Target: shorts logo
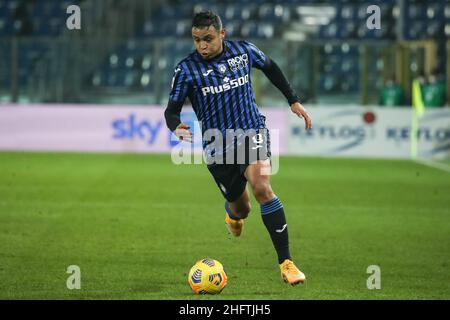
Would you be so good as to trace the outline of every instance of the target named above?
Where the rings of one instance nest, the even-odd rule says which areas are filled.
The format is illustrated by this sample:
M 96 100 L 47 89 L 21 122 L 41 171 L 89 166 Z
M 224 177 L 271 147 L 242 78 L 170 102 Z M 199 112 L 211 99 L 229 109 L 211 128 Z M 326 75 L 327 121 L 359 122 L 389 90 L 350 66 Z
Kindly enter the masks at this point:
M 223 74 L 225 74 L 226 70 L 226 66 L 222 64 L 220 64 L 218 65 L 219 71 Z
M 222 191 L 226 194 L 227 192 L 226 188 L 222 185 L 224 184 L 219 183 L 219 185 Z
M 246 54 L 242 54 L 244 55 L 237 56 L 233 58 L 228 59 L 227 61 L 230 68 L 234 73 L 237 69 L 242 69 L 247 66 L 248 62 L 248 55 Z

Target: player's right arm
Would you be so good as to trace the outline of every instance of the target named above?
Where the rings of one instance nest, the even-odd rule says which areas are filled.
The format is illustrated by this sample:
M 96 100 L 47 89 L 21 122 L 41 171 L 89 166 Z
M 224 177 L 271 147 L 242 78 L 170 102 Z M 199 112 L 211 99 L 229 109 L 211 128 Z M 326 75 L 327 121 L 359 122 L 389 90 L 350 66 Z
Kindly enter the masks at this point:
M 167 127 L 181 140 L 192 142 L 192 133 L 188 130 L 190 129 L 189 125 L 182 123 L 180 117 L 181 112 L 185 99 L 186 99 L 189 85 L 189 80 L 187 75 L 184 69 L 180 63 L 175 69 L 172 81 L 171 92 L 170 92 L 168 104 L 164 114 L 165 114 L 165 118 Z

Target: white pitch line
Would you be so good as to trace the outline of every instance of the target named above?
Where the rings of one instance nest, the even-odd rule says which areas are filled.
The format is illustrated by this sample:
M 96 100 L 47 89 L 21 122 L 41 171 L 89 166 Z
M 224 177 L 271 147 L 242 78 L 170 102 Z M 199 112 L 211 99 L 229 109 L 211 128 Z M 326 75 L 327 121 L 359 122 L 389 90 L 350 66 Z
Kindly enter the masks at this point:
M 446 165 L 447 164 L 439 163 L 434 161 L 428 160 L 415 160 L 416 163 L 431 167 L 437 169 L 450 173 L 450 166 Z

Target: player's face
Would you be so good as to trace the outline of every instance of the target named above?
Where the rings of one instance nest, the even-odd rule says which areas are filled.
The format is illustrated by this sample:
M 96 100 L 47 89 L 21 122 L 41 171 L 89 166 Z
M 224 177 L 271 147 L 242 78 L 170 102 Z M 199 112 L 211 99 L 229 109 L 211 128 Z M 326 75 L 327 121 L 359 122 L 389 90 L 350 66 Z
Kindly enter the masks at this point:
M 221 53 L 222 49 L 222 42 L 224 38 L 225 34 L 224 28 L 219 31 L 214 28 L 214 26 L 210 26 L 205 28 L 192 28 L 192 35 L 196 48 L 198 52 L 203 58 L 207 60 L 212 58 L 216 56 Z

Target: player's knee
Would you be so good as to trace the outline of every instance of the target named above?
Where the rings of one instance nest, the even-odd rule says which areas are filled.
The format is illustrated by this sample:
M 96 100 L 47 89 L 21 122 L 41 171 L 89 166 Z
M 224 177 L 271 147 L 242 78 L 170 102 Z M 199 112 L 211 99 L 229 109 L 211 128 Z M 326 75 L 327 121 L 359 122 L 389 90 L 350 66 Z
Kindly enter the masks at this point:
M 254 186 L 253 191 L 255 198 L 260 204 L 265 203 L 271 200 L 274 196 L 274 194 L 270 186 L 270 184 L 259 184 L 261 185 Z

